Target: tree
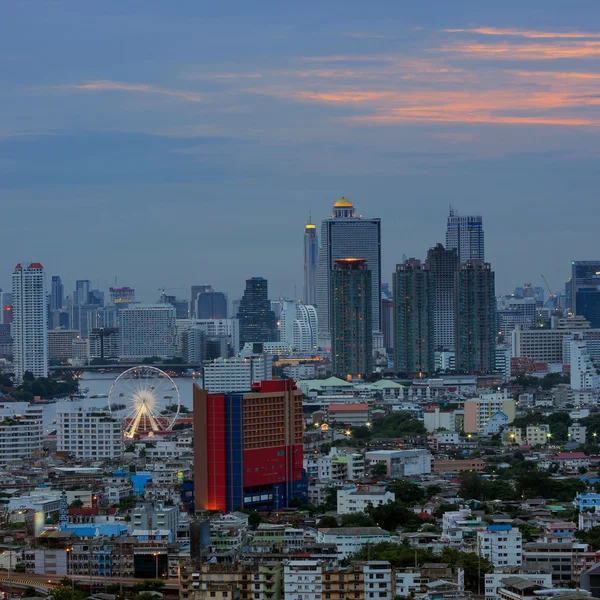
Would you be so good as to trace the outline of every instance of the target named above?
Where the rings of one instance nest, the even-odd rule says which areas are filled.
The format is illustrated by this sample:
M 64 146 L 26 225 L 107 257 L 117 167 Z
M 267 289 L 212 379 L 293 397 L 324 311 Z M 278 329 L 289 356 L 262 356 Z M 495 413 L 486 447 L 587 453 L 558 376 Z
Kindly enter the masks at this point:
M 342 527 L 371 527 L 375 525 L 372 516 L 364 513 L 353 513 L 342 515 L 341 519 L 341 523 Z
M 409 481 L 403 480 L 395 480 L 389 485 L 389 490 L 395 494 L 395 499 L 409 505 L 413 505 L 429 498 L 425 498 L 425 493 L 422 487 Z
M 69 586 L 60 585 L 53 589 L 52 588 L 51 597 L 55 600 L 86 600 L 87 594 L 82 591 L 77 589 L 73 590 Z
M 30 597 L 35 597 L 39 596 L 37 591 L 34 587 L 28 586 L 30 587 L 26 587 L 21 597 L 25 598 Z
M 258 512 L 259 511 L 252 511 L 249 515 L 248 519 L 248 523 L 249 525 L 252 529 L 256 529 L 260 524 L 262 522 L 262 518 Z
M 319 521 L 317 527 L 320 528 L 333 528 L 338 527 L 338 522 L 337 518 L 334 517 L 329 515 L 324 515 Z
M 587 531 L 579 530 L 575 532 L 575 537 L 585 543 L 590 545 L 594 551 L 600 550 L 600 526 L 596 526 Z
M 80 499 L 75 499 L 74 501 L 69 504 L 69 508 L 82 508 L 84 505 L 82 500 Z
M 387 467 L 385 463 L 383 462 L 376 462 L 371 468 L 371 475 L 376 478 L 383 477 L 387 476 Z
M 485 589 L 484 582 L 484 574 L 493 572 L 493 566 L 486 558 L 477 556 L 475 553 L 465 552 L 461 552 L 452 548 L 444 548 L 440 554 L 440 562 L 446 562 L 453 566 L 463 568 L 465 577 L 465 588 L 475 593 Z

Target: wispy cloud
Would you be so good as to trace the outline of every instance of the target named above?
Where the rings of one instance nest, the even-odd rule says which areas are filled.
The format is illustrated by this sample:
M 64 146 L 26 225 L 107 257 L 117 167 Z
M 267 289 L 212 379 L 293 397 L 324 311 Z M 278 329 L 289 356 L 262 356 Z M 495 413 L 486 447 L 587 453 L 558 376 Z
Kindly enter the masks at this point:
M 345 32 L 341 34 L 344 37 L 348 37 L 358 39 L 397 39 L 397 36 L 393 36 L 384 34 L 365 32 Z
M 479 27 L 474 28 L 450 29 L 444 29 L 443 32 L 454 33 L 465 33 L 495 36 L 513 36 L 531 39 L 586 39 L 600 38 L 600 32 L 564 31 L 554 31 L 526 30 L 511 28 Z
M 496 44 L 462 43 L 451 44 L 441 48 L 441 52 L 468 55 L 477 58 L 483 58 L 517 60 L 542 60 L 565 59 L 578 59 L 595 58 L 600 56 L 600 41 L 581 41 L 568 43 L 560 42 L 556 44 L 513 44 L 506 42 Z
M 111 91 L 130 92 L 160 95 L 188 102 L 202 102 L 204 99 L 203 95 L 199 93 L 185 90 L 179 90 L 144 84 L 129 83 L 109 80 L 95 80 L 82 83 L 66 84 L 55 86 L 54 89 L 69 90 L 77 90 L 98 92 Z

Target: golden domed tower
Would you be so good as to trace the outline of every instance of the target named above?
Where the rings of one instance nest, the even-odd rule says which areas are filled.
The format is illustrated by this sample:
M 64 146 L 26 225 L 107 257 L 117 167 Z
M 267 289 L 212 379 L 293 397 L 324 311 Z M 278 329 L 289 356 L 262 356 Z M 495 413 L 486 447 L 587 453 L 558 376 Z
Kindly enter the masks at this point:
M 335 218 L 350 218 L 355 217 L 355 211 L 353 203 L 345 197 L 342 197 L 334 203 L 333 208 L 333 212 L 332 216 Z

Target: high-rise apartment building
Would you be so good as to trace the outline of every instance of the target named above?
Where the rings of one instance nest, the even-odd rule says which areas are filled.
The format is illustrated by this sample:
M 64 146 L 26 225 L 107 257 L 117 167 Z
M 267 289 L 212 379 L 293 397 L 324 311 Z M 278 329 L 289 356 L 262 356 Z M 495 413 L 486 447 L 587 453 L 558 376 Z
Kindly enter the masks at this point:
M 320 335 L 321 340 L 327 340 L 332 330 L 332 309 L 331 305 L 332 279 L 336 259 L 355 257 L 363 258 L 368 269 L 371 273 L 371 291 L 372 331 L 381 332 L 381 290 L 381 222 L 379 218 L 367 219 L 356 215 L 353 203 L 344 197 L 334 203 L 332 217 L 322 222 L 317 274 L 317 307 Z
M 454 347 L 454 294 L 455 276 L 459 263 L 457 249 L 445 249 L 439 242 L 435 247 L 429 249 L 428 251 L 425 265 L 432 275 L 434 282 L 434 328 L 435 350 L 450 349 Z
M 65 361 L 73 358 L 73 341 L 79 339 L 80 335 L 79 330 L 66 329 L 60 328 L 56 328 L 48 330 L 48 354 L 49 360 Z
M 330 279 L 331 283 L 331 297 L 329 303 L 331 311 L 332 359 L 333 375 L 346 378 L 360 378 L 370 375 L 373 370 L 372 333 L 371 321 L 372 317 L 372 272 L 368 267 L 366 259 L 360 258 L 335 259 Z
M 250 392 L 253 384 L 272 379 L 273 371 L 272 372 L 273 357 L 266 354 L 261 355 L 253 355 L 246 357 L 218 358 L 206 364 L 203 368 L 203 387 L 210 393 Z
M 311 305 L 315 306 L 317 303 L 317 273 L 318 251 L 318 239 L 316 225 L 312 223 L 308 223 L 305 227 L 304 240 L 304 277 L 303 300 L 306 305 Z
M 383 344 L 387 351 L 394 349 L 394 304 L 392 299 L 382 298 L 381 309 Z
M 459 216 L 457 212 L 451 207 L 447 222 L 446 241 L 446 249 L 451 250 L 456 249 L 458 254 L 458 258 L 461 263 L 476 260 L 485 261 L 484 242 L 484 234 L 482 220 L 482 216 Z
M 584 333 L 576 333 L 569 336 L 568 341 L 570 348 L 570 384 L 572 390 L 587 390 L 600 388 L 600 377 L 599 377 L 587 347 Z
M 120 329 L 122 358 L 133 358 L 137 359 L 154 356 L 168 358 L 174 357 L 177 349 L 176 340 L 176 327 L 175 308 L 168 304 L 136 304 L 120 310 Z
M 226 319 L 228 315 L 228 302 L 226 293 L 215 291 L 211 289 L 203 292 L 199 292 L 196 299 L 196 305 L 195 310 L 196 318 L 201 319 Z
M 14 461 L 21 461 L 41 454 L 42 449 L 43 423 L 43 410 L 41 406 L 22 402 L 0 403 L 0 467 L 4 467 Z
M 263 342 L 276 341 L 277 326 L 274 312 L 271 309 L 271 304 L 268 298 L 268 285 L 267 280 L 261 277 L 252 277 L 246 281 L 245 291 L 239 307 L 238 315 L 241 347 L 248 342 Z
M 191 328 L 196 328 L 204 332 L 207 338 L 225 337 L 227 345 L 231 350 L 231 354 L 237 354 L 240 349 L 240 342 L 239 323 L 238 319 L 178 319 L 176 324 L 178 336 L 182 336 L 183 332 Z
M 21 383 L 26 372 L 30 372 L 36 377 L 47 377 L 48 371 L 48 345 L 45 277 L 43 267 L 39 262 L 17 264 L 12 275 L 13 303 L 13 352 L 15 376 L 16 383 Z
M 396 372 L 419 377 L 432 374 L 435 370 L 434 335 L 434 310 L 435 304 L 433 275 L 426 266 L 422 265 L 420 260 L 410 259 L 401 264 L 397 264 L 394 276 L 395 366 Z
M 490 264 L 479 261 L 471 261 L 460 265 L 455 277 L 455 352 L 456 370 L 460 372 L 485 374 L 495 372 L 496 316 L 495 279 Z
M 50 305 L 50 310 L 51 312 L 59 310 L 63 308 L 64 302 L 64 286 L 60 276 L 52 276 L 51 282 Z
M 89 333 L 89 338 L 90 358 L 107 359 L 111 359 L 118 358 L 121 354 L 120 345 L 121 341 L 120 337 L 119 328 L 100 327 L 91 329 Z
M 220 510 L 224 513 L 246 509 L 268 510 L 286 507 L 295 498 L 304 499 L 306 495 L 306 483 L 303 479 L 303 435 L 302 394 L 290 379 L 257 383 L 250 394 L 233 393 L 211 394 L 195 385 L 193 391 L 194 439 L 194 475 L 195 505 L 197 510 Z
M 318 340 L 318 323 L 316 307 L 291 301 L 285 301 L 283 306 L 280 318 L 280 341 L 289 344 L 296 350 L 304 352 L 312 352 L 317 348 Z
M 585 317 L 591 324 L 592 328 L 600 328 L 600 261 L 572 261 L 571 266 L 571 279 L 566 283 L 567 301 L 567 308 L 576 315 Z

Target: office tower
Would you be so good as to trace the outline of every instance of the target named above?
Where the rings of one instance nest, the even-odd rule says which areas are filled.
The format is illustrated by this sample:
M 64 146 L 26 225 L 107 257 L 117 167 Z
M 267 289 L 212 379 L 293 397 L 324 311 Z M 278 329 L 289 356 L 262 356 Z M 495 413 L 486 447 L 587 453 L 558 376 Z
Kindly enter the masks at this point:
M 458 254 L 458 258 L 461 263 L 473 260 L 484 261 L 484 234 L 481 216 L 460 216 L 451 206 L 447 222 L 446 243 L 446 249 L 451 250 L 456 249 Z
M 456 370 L 460 372 L 485 374 L 495 372 L 496 320 L 495 278 L 490 264 L 479 261 L 473 261 L 460 265 L 455 277 L 455 336 Z
M 104 307 L 104 292 L 100 290 L 95 289 L 90 291 L 88 295 L 88 304 L 100 307 Z
M 182 335 L 185 330 L 192 328 L 197 328 L 205 333 L 207 338 L 226 338 L 226 343 L 228 347 L 228 354 L 237 354 L 240 349 L 240 338 L 239 323 L 238 319 L 177 319 L 176 323 L 178 336 Z
M 168 304 L 137 304 L 121 309 L 119 314 L 122 358 L 130 358 L 137 359 L 156 356 L 163 358 L 171 358 L 175 356 L 177 348 L 176 341 L 176 329 L 175 308 Z
M 289 344 L 296 350 L 304 352 L 310 352 L 316 349 L 318 341 L 318 325 L 317 312 L 314 306 L 302 304 L 292 301 L 285 301 L 282 308 L 280 320 L 280 341 Z
M 73 305 L 83 305 L 89 303 L 89 297 L 91 286 L 91 281 L 87 280 L 76 280 L 76 288 L 73 295 Z
M 312 223 L 308 223 L 305 227 L 304 240 L 304 277 L 303 302 L 307 305 L 316 305 L 317 301 L 317 273 L 318 251 L 318 239 L 316 225 Z
M 133 288 L 125 287 L 110 287 L 109 290 L 110 303 L 112 304 L 131 303 L 135 302 L 135 291 Z
M 388 352 L 394 348 L 394 332 L 393 299 L 382 298 L 381 311 L 383 342 L 384 346 Z
M 394 283 L 395 371 L 410 376 L 417 376 L 430 375 L 435 371 L 434 360 L 434 310 L 435 304 L 433 275 L 426 266 L 422 265 L 420 260 L 411 259 L 395 266 Z
M 12 323 L 12 293 L 4 292 L 0 289 L 0 324 L 8 324 Z
M 48 330 L 48 354 L 49 360 L 66 361 L 73 358 L 73 341 L 79 339 L 79 331 L 76 330 L 58 328 Z
M 566 283 L 567 295 L 567 306 L 573 314 L 585 317 L 591 324 L 592 328 L 600 328 L 600 261 L 572 261 L 571 266 L 571 279 Z
M 51 282 L 50 305 L 50 311 L 53 312 L 59 310 L 63 308 L 64 300 L 64 286 L 62 283 L 60 276 L 52 276 Z
M 379 218 L 366 219 L 361 216 L 356 217 L 354 205 L 344 197 L 334 203 L 332 217 L 322 222 L 317 274 L 317 307 L 320 337 L 325 341 L 329 337 L 332 327 L 332 311 L 330 303 L 332 287 L 331 280 L 335 265 L 335 260 L 356 257 L 364 258 L 368 269 L 371 273 L 371 291 L 372 330 L 376 332 L 381 331 L 380 311 L 381 257 L 381 223 Z
M 103 309 L 100 305 L 85 303 L 87 304 L 72 305 L 70 312 L 70 318 L 71 328 L 79 330 L 81 338 L 88 338 L 91 329 L 100 327 L 103 323 Z
M 92 329 L 89 333 L 89 340 L 90 358 L 105 359 L 112 359 L 117 358 L 121 355 L 120 342 L 121 344 L 119 329 L 115 328 L 100 327 Z
M 189 306 L 187 300 L 179 299 L 175 296 L 162 294 L 160 297 L 159 302 L 163 304 L 170 304 L 175 308 L 176 314 L 177 319 L 189 319 Z
M 457 249 L 446 249 L 439 243 L 434 247 L 429 249 L 425 265 L 432 275 L 434 282 L 434 337 L 436 350 L 450 349 L 454 347 L 454 296 L 455 276 L 459 263 Z
M 25 372 L 31 372 L 36 378 L 48 376 L 48 345 L 45 277 L 43 267 L 39 262 L 17 264 L 12 275 L 13 301 L 13 344 L 15 379 L 18 384 L 22 383 Z
M 275 315 L 271 309 L 271 304 L 268 298 L 268 291 L 267 280 L 261 277 L 252 277 L 246 281 L 246 288 L 238 312 L 240 339 L 241 348 L 246 342 L 263 342 L 276 341 L 276 322 Z
M 211 285 L 203 284 L 205 285 L 195 285 L 191 286 L 191 297 L 190 308 L 192 312 L 192 317 L 197 317 L 196 310 L 197 306 L 196 301 L 199 294 L 212 290 Z
M 197 293 L 195 309 L 195 316 L 199 319 L 226 319 L 228 315 L 227 310 L 227 295 L 222 292 L 218 292 L 211 289 Z
M 331 311 L 332 359 L 333 375 L 350 379 L 370 376 L 373 370 L 372 329 L 371 323 L 372 317 L 372 272 L 368 267 L 366 259 L 360 258 L 335 259 L 331 277 L 331 297 L 330 301 Z M 379 284 L 377 288 L 379 294 Z
M 195 385 L 193 390 L 194 444 L 194 485 L 196 510 L 221 510 L 224 514 L 237 510 L 269 510 L 287 507 L 293 499 L 306 500 L 306 483 L 303 479 L 303 440 L 302 393 L 295 389 L 295 383 L 289 379 L 256 383 L 250 393 L 233 393 L 211 394 Z

